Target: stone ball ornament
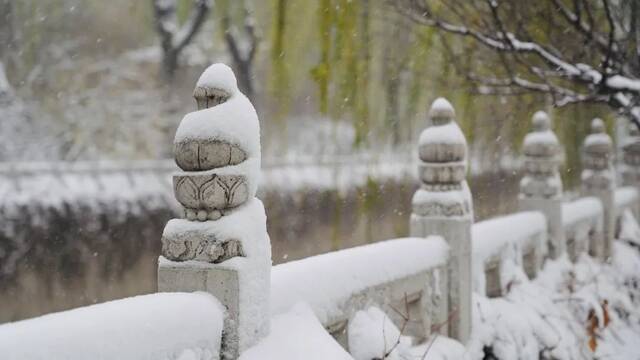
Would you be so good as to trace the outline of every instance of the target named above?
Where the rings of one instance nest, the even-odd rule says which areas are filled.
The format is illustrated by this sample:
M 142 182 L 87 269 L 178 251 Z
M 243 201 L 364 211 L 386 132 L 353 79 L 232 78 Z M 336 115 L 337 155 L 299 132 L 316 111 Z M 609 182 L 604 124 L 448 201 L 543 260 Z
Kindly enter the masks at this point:
M 182 120 L 176 132 L 174 140 L 174 154 L 176 163 L 182 171 L 175 173 L 173 179 L 174 193 L 177 200 L 185 208 L 185 216 L 188 220 L 197 221 L 217 220 L 226 213 L 243 204 L 255 196 L 260 168 L 260 131 L 258 117 L 253 106 L 246 96 L 239 91 L 233 71 L 225 64 L 213 64 L 206 69 L 200 77 L 193 92 L 198 110 L 187 114 Z

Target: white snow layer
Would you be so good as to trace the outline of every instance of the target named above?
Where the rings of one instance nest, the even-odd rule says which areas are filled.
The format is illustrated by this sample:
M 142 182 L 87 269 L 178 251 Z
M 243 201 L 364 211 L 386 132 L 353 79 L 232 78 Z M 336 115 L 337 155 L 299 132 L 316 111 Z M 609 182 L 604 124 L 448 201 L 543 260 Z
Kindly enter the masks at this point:
M 422 145 L 432 143 L 461 144 L 466 144 L 466 139 L 461 129 L 456 123 L 453 121 L 443 125 L 435 125 L 427 127 L 420 135 L 419 140 L 419 145 Z
M 566 203 L 562 203 L 562 220 L 565 227 L 585 220 L 597 218 L 602 216 L 603 210 L 602 202 L 598 198 L 592 197 L 585 197 Z
M 617 188 L 614 195 L 615 203 L 616 208 L 627 208 L 632 206 L 632 204 L 636 202 L 638 198 L 638 190 L 633 187 L 627 186 L 628 187 Z
M 295 304 L 288 312 L 272 317 L 270 334 L 255 346 L 247 350 L 240 356 L 240 360 L 260 360 L 264 359 L 291 360 L 347 360 L 352 358 L 323 327 L 308 306 L 304 304 Z
M 173 219 L 168 222 L 164 229 L 163 234 L 165 236 L 172 234 L 193 231 L 205 232 L 208 234 L 215 234 L 217 239 L 237 239 L 242 243 L 244 252 L 247 257 L 266 257 L 270 258 L 271 250 L 269 244 L 265 239 L 267 235 L 266 228 L 266 216 L 263 204 L 258 198 L 252 198 L 246 203 L 241 205 L 216 221 L 196 222 L 183 219 Z
M 542 213 L 534 211 L 527 211 L 490 219 L 476 223 L 472 227 L 472 237 L 473 241 L 472 245 L 474 261 L 484 262 L 499 253 L 505 246 L 509 245 L 518 246 L 524 249 L 534 245 L 532 243 L 535 236 L 541 234 L 546 234 L 547 228 L 546 219 Z
M 271 291 L 272 314 L 277 314 L 289 310 L 295 303 L 302 302 L 309 304 L 321 323 L 326 325 L 331 319 L 340 318 L 342 305 L 347 302 L 352 295 L 376 285 L 383 284 L 425 271 L 445 264 L 448 257 L 448 246 L 442 238 L 433 236 L 426 238 L 407 238 L 395 239 L 324 254 L 275 266 L 272 270 Z
M 529 146 L 532 144 L 539 144 L 554 145 L 558 144 L 558 139 L 554 132 L 550 130 L 543 131 L 537 131 L 528 133 L 525 137 L 523 144 L 524 147 Z
M 224 315 L 223 308 L 213 296 L 205 293 L 157 293 L 107 302 L 43 316 L 0 326 L 0 358 L 7 360 L 82 360 L 89 359 L 150 360 L 161 359 L 165 360 L 182 359 L 207 360 L 218 359 L 219 355 Z
M 225 90 L 232 94 L 238 92 L 237 81 L 235 76 L 231 68 L 225 64 L 221 63 L 216 63 L 211 65 L 202 73 L 195 86 L 202 87 L 207 87 L 221 89 Z
M 251 102 L 240 91 L 235 91 L 227 101 L 213 107 L 192 112 L 186 115 L 182 120 L 176 132 L 175 143 L 186 140 L 195 139 L 220 140 L 235 144 L 245 151 L 249 158 L 260 158 L 260 129 L 257 114 Z

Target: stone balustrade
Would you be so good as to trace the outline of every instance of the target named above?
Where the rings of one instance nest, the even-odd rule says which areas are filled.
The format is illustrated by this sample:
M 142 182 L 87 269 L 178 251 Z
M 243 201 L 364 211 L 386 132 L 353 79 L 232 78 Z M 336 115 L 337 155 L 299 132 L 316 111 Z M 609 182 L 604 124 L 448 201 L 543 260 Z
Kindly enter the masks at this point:
M 158 270 L 158 287 L 161 292 L 183 292 L 204 291 L 215 304 L 204 305 L 200 313 L 205 321 L 217 321 L 220 329 L 208 333 L 213 358 L 233 359 L 268 335 L 270 317 L 287 311 L 298 302 L 306 302 L 327 331 L 348 348 L 348 324 L 358 311 L 373 306 L 383 308 L 396 323 L 411 319 L 404 333 L 425 341 L 435 331 L 465 343 L 469 338 L 472 322 L 471 298 L 473 291 L 481 296 L 500 297 L 507 292 L 515 270 L 534 279 L 547 260 L 567 257 L 574 262 L 581 256 L 592 256 L 601 261 L 608 261 L 620 218 L 639 210 L 640 141 L 635 133 L 625 146 L 622 173 L 623 188 L 616 188 L 612 143 L 601 120 L 595 119 L 584 144 L 581 198 L 566 202 L 559 173 L 561 147 L 553 131 L 550 117 L 542 111 L 533 115 L 533 131 L 524 139 L 524 173 L 520 186 L 520 212 L 473 224 L 472 197 L 466 182 L 468 152 L 465 137 L 455 121 L 455 110 L 449 102 L 441 98 L 433 102 L 428 115 L 429 126 L 421 133 L 418 146 L 418 175 L 420 187 L 413 196 L 409 238 L 395 239 L 311 257 L 272 267 L 269 238 L 266 232 L 264 207 L 255 196 L 260 166 L 259 123 L 251 103 L 237 90 L 233 73 L 226 66 L 215 64 L 202 75 L 194 92 L 199 111 L 186 115 L 178 130 L 174 146 L 177 164 L 181 170 L 174 175 L 174 194 L 184 209 L 184 218 L 170 220 L 162 236 L 163 248 Z M 0 326 L 0 333 L 13 337 L 26 329 L 32 333 L 41 330 L 37 320 Z M 122 303 L 121 310 L 124 316 L 139 306 Z M 407 315 L 398 317 L 395 308 L 406 306 Z M 189 318 L 172 331 L 190 328 Z M 73 346 L 68 338 L 61 348 Z M 70 334 L 79 333 L 81 328 L 72 328 Z M 97 311 L 107 304 L 90 307 Z M 72 317 L 58 313 L 61 319 Z

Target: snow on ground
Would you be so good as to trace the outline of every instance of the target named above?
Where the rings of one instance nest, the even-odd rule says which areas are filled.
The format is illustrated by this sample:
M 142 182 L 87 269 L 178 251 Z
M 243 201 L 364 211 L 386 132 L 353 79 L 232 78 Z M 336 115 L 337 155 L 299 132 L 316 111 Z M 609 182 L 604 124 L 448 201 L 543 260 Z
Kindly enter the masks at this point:
M 634 342 L 640 338 L 640 293 L 637 285 L 640 278 L 640 254 L 626 244 L 618 241 L 615 245 L 613 258 L 610 264 L 602 264 L 587 256 L 582 256 L 575 265 L 565 257 L 547 263 L 534 281 L 529 281 L 522 272 L 519 281 L 514 282 L 505 297 L 492 299 L 474 295 L 474 314 L 472 336 L 468 349 L 472 359 L 482 359 L 488 352 L 500 359 L 537 359 L 541 358 L 568 359 L 590 359 L 594 357 L 605 359 L 640 359 L 640 345 Z M 590 350 L 590 345 L 595 348 L 595 354 Z

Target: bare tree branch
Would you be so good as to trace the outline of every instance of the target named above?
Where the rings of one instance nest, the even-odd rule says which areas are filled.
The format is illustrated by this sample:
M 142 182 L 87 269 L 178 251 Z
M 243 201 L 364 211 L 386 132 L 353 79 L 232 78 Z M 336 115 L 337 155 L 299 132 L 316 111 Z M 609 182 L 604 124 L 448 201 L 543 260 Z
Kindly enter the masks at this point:
M 163 52 L 163 67 L 165 76 L 168 80 L 172 79 L 178 64 L 178 58 L 181 52 L 192 40 L 204 23 L 211 7 L 211 0 L 195 0 L 188 19 L 183 26 L 179 26 L 176 11 L 176 4 L 175 0 L 151 0 L 154 11 L 154 22 L 156 31 L 159 35 Z
M 551 35 L 531 37 L 523 24 L 514 24 L 513 18 L 520 18 L 521 6 L 500 6 L 511 3 L 501 3 L 496 0 L 469 0 L 472 10 L 462 5 L 449 4 L 444 6 L 431 6 L 438 0 L 399 0 L 394 3 L 399 13 L 416 24 L 435 28 L 443 33 L 470 39 L 483 46 L 490 53 L 494 53 L 500 66 L 489 67 L 489 72 L 493 72 L 496 76 L 483 76 L 467 71 L 467 77 L 475 83 L 480 93 L 505 95 L 518 94 L 517 89 L 551 95 L 555 106 L 589 102 L 594 103 L 604 103 L 627 115 L 640 126 L 640 70 L 634 70 L 634 60 L 627 60 L 629 47 L 619 42 L 628 39 L 627 44 L 636 41 L 635 36 L 617 36 L 618 30 L 626 27 L 620 23 L 625 16 L 614 16 L 613 6 L 619 14 L 621 3 L 604 0 L 573 0 L 573 11 L 561 0 L 548 0 L 554 9 L 558 10 L 561 19 L 570 24 L 569 33 L 559 30 L 554 32 L 555 24 L 553 13 L 541 13 L 534 8 L 530 9 L 537 16 L 546 16 Z M 568 46 L 576 32 L 598 50 L 598 57 L 578 46 Z M 606 26 L 596 28 L 595 11 L 598 11 L 598 19 L 607 19 L 607 36 L 600 33 Z M 554 40 L 567 38 L 566 44 L 559 46 Z M 447 19 L 447 14 L 455 16 L 457 23 Z M 477 3 L 485 3 L 486 9 L 479 9 Z M 639 20 L 631 18 L 630 25 Z M 465 10 L 473 12 L 465 16 Z M 509 26 L 515 28 L 515 32 L 509 30 Z M 469 21 L 472 17 L 477 20 Z

